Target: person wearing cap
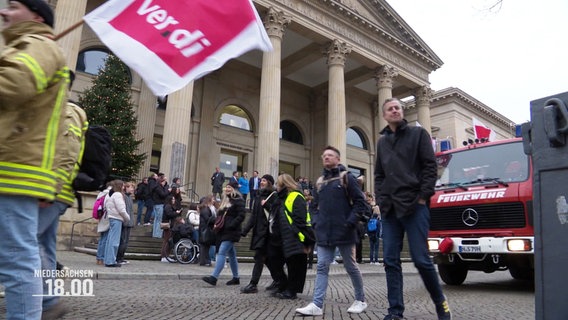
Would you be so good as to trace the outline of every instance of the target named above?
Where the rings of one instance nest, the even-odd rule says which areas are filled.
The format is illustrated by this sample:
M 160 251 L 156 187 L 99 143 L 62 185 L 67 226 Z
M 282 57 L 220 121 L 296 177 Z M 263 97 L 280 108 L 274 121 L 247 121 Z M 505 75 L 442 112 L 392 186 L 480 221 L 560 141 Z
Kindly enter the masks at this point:
M 217 256 L 214 270 L 211 276 L 202 277 L 202 280 L 214 286 L 215 286 L 222 270 L 223 270 L 227 255 L 233 278 L 227 282 L 226 285 L 239 285 L 240 283 L 236 250 L 234 243 L 240 241 L 242 229 L 241 226 L 245 218 L 245 202 L 238 190 L 238 185 L 235 181 L 225 185 L 224 196 L 217 212 L 217 219 L 223 219 L 224 221 L 221 227 L 216 230 L 216 242 Z
M 259 292 L 257 286 L 263 271 L 263 267 L 266 262 L 267 253 L 268 219 L 272 204 L 276 198 L 276 192 L 274 188 L 274 179 L 271 175 L 265 174 L 260 180 L 259 186 L 260 186 L 256 199 L 249 199 L 254 202 L 252 209 L 251 216 L 243 230 L 242 235 L 244 238 L 252 229 L 252 238 L 250 244 L 250 250 L 255 250 L 254 263 L 251 280 L 247 286 L 241 288 L 241 292 L 246 294 Z M 269 289 L 275 289 L 278 287 L 276 283 L 277 279 L 273 276 L 273 284 Z
M 53 29 L 54 18 L 52 10 L 46 2 L 41 0 L 8 1 L 8 6 L 0 10 L 2 21 L 2 34 L 5 46 L 0 54 L 0 125 L 0 164 L 3 168 L 0 173 L 0 212 L 4 218 L 0 234 L 2 241 L 0 247 L 0 282 L 6 289 L 6 319 L 40 319 L 42 315 L 42 278 L 34 276 L 34 272 L 42 269 L 37 235 L 38 229 L 39 207 L 51 205 L 57 193 L 57 175 L 55 169 L 59 167 L 59 160 L 56 150 L 57 136 L 63 128 L 62 111 L 66 103 L 69 75 L 65 57 L 57 44 L 52 40 L 54 36 Z

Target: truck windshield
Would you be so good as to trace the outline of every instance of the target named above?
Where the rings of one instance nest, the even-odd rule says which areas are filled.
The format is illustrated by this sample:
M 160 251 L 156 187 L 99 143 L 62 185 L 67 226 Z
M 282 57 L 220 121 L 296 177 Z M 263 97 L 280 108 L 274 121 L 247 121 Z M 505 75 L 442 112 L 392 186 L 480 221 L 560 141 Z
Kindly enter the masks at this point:
M 438 180 L 436 186 L 450 188 L 460 187 L 477 183 L 485 183 L 497 180 L 505 182 L 517 182 L 527 180 L 529 172 L 529 161 L 528 156 L 524 154 L 521 141 L 510 143 L 465 150 L 457 152 L 444 154 L 437 157 L 438 171 Z

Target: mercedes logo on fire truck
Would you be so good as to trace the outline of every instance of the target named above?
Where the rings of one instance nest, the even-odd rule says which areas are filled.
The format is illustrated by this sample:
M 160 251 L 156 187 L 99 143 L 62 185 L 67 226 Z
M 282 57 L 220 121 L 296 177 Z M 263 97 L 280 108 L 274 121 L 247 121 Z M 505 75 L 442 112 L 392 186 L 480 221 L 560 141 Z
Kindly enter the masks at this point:
M 463 211 L 462 216 L 462 220 L 465 225 L 471 227 L 475 226 L 478 223 L 479 219 L 479 215 L 475 210 L 471 208 L 468 208 Z

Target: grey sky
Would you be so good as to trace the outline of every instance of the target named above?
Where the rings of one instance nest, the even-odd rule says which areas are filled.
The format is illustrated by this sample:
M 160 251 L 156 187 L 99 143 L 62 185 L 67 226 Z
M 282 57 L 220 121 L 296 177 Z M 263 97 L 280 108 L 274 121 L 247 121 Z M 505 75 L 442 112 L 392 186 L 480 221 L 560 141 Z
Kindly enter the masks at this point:
M 412 28 L 434 51 L 444 62 L 443 66 L 432 74 L 430 79 L 432 89 L 439 90 L 448 87 L 457 87 L 518 124 L 530 120 L 530 101 L 547 96 L 568 91 L 568 0 L 504 0 L 499 11 L 488 13 L 485 9 L 497 0 L 386 0 Z

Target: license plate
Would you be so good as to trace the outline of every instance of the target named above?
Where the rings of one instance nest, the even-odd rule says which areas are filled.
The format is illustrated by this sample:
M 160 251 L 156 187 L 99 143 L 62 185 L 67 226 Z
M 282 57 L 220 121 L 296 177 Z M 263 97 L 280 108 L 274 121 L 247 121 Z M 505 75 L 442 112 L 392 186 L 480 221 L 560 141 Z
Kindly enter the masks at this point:
M 479 246 L 459 246 L 459 252 L 468 253 L 480 253 L 481 251 L 481 247 Z

